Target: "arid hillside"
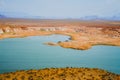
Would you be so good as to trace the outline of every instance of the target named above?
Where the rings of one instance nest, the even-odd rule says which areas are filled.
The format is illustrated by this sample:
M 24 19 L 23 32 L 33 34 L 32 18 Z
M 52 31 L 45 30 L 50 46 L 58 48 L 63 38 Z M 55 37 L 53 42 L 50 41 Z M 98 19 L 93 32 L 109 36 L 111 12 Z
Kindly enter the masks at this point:
M 0 74 L 0 80 L 120 80 L 120 76 L 116 74 L 108 72 L 107 71 L 95 68 L 45 68 L 47 69 L 33 70 L 28 70 L 26 71 L 24 70 L 13 72 L 2 74 Z

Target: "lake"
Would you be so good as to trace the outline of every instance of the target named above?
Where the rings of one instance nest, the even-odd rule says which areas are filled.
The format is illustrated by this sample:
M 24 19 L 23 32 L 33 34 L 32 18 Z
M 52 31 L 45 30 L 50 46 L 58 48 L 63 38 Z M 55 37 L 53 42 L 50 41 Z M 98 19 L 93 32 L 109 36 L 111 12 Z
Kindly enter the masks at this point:
M 34 36 L 22 38 L 12 38 L 4 39 L 0 40 L 0 73 L 9 72 L 19 70 L 38 69 L 56 67 L 82 67 L 99 68 L 104 69 L 109 71 L 112 72 L 120 74 L 120 47 L 112 46 L 105 46 L 99 45 L 101 46 L 95 46 L 88 50 L 79 50 L 69 49 L 63 48 L 59 46 L 53 46 L 45 45 L 42 43 L 49 42 L 55 42 L 68 40 L 69 36 L 59 35 L 52 35 L 48 36 Z

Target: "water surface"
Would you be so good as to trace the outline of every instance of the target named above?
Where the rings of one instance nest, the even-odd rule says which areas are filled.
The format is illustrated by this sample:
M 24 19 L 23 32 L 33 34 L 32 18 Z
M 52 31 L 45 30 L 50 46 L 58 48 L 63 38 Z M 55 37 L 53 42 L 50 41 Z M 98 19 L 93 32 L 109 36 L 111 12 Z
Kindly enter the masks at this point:
M 8 72 L 26 69 L 24 70 L 33 69 L 37 69 L 55 67 L 82 67 L 99 68 L 104 69 L 112 72 L 120 74 L 120 47 L 110 46 L 95 46 L 91 49 L 83 51 L 79 50 L 69 49 L 63 48 L 59 46 L 53 46 L 45 45 L 42 43 L 49 42 L 55 42 L 68 40 L 69 36 L 57 35 L 53 35 L 49 36 L 38 36 L 22 38 L 12 38 L 0 40 L 0 73 Z

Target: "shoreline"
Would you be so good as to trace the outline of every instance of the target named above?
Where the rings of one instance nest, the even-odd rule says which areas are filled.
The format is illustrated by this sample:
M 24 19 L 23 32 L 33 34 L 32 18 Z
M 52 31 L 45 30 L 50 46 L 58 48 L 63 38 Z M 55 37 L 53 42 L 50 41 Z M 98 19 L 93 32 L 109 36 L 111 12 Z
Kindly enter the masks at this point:
M 12 38 L 23 38 L 35 36 L 45 36 L 58 35 L 70 36 L 70 39 L 68 38 L 67 42 L 72 41 L 75 41 L 73 40 L 72 40 L 72 36 L 71 36 L 67 34 L 68 35 L 61 33 L 63 34 L 58 33 L 60 34 L 56 33 L 47 33 L 45 32 L 44 34 L 40 34 L 30 35 L 26 35 L 28 36 L 24 35 L 14 36 L 14 35 L 7 37 L 1 38 L 0 36 L 0 40 Z M 79 49 L 79 47 L 78 50 L 86 50 L 89 49 L 94 46 L 100 46 L 98 45 L 109 46 L 116 46 L 120 47 L 120 45 L 119 44 L 115 44 L 107 43 L 108 44 L 104 43 L 100 43 L 96 44 L 90 44 L 90 47 L 88 48 L 83 49 L 81 48 Z M 60 46 L 64 48 L 69 48 L 67 45 L 66 47 L 63 45 L 60 44 L 65 42 L 67 41 L 59 41 L 58 43 L 50 42 L 46 42 L 42 44 L 53 46 Z M 72 49 L 77 49 L 78 48 L 75 48 L 69 47 Z
M 57 45 L 58 46 L 60 46 L 64 48 L 67 48 L 79 50 L 87 50 L 91 48 L 93 46 L 99 45 L 116 46 L 120 46 L 120 29 L 119 24 L 115 25 L 111 24 L 111 22 L 108 22 L 104 24 L 100 22 L 101 23 L 96 22 L 92 23 L 87 22 L 87 23 L 83 21 L 84 22 L 63 22 L 59 21 L 57 22 L 53 21 L 53 22 L 46 21 L 40 22 L 38 20 L 38 23 L 34 22 L 32 23 L 28 21 L 29 22 L 20 22 L 15 21 L 8 23 L 10 22 L 6 20 L 6 22 L 4 19 L 4 24 L 0 22 L 0 39 L 13 38 L 22 38 L 32 36 L 46 36 L 54 34 L 58 34 L 67 36 L 71 36 L 65 41 L 61 41 L 57 43 Z M 86 80 L 88 79 L 95 80 L 93 79 L 104 80 L 102 79 L 107 80 L 109 79 L 114 80 L 118 80 L 120 79 L 120 75 L 103 70 L 95 68 L 46 68 L 48 69 L 34 70 L 25 70 L 13 72 L 8 73 L 0 74 L 0 78 L 1 80 L 8 79 L 12 80 L 13 79 L 17 80 L 15 79 L 21 80 L 19 79 L 40 80 L 48 80 L 46 79 L 59 80 L 59 79 L 66 80 L 74 79 L 79 80 L 79 79 Z M 56 45 L 56 44 L 52 43 L 53 42 L 48 42 L 47 45 Z M 74 75 L 75 74 L 77 75 Z M 18 75 L 20 76 L 17 76 Z
M 109 45 L 120 46 L 120 26 L 119 28 L 120 22 L 116 22 L 119 24 L 115 24 L 114 25 L 115 21 L 109 22 L 110 21 L 105 22 L 99 21 L 82 21 L 76 20 L 78 21 L 65 20 L 28 20 L 20 19 L 20 22 L 19 19 L 1 19 L 0 26 L 0 39 L 5 38 L 25 37 L 30 36 L 41 36 L 54 34 L 58 34 L 63 35 L 70 36 L 70 38 L 69 40 L 57 43 L 60 46 L 64 48 L 70 48 L 80 50 L 86 50 L 91 48 L 92 46 L 97 45 Z M 32 23 L 30 22 L 32 21 Z
M 70 37 L 71 38 L 66 41 L 61 42 L 63 41 L 61 41 L 56 44 L 64 48 L 70 48 L 80 50 L 86 50 L 91 48 L 92 46 L 97 45 L 106 45 L 110 46 L 108 45 L 113 46 L 120 46 L 120 38 L 108 38 L 107 40 L 103 38 L 103 40 L 100 40 L 102 41 L 95 39 L 97 40 L 91 41 L 93 40 L 86 40 L 87 38 L 87 36 L 81 35 L 76 34 L 78 33 L 73 33 L 67 32 L 69 33 L 63 32 L 59 32 L 61 31 L 57 32 L 52 31 L 54 32 L 44 31 L 30 31 L 26 32 L 21 32 L 13 34 L 12 33 L 8 34 L 10 33 L 2 34 L 0 35 L 0 39 L 9 38 L 20 38 L 32 36 L 47 36 L 45 35 L 49 36 L 47 35 L 57 34 L 61 35 L 70 36 Z M 81 39 L 76 39 L 79 37 L 81 37 Z M 52 43 L 54 43 L 53 41 Z

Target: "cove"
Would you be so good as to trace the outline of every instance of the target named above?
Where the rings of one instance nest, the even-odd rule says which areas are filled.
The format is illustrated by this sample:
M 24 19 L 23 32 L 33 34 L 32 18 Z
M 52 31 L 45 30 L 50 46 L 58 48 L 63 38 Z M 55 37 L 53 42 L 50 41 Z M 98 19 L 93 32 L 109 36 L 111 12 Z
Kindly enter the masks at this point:
M 79 50 L 69 49 L 63 48 L 59 46 L 53 46 L 45 45 L 42 43 L 49 42 L 55 42 L 68 40 L 70 38 L 69 36 L 61 35 L 51 35 L 49 36 L 34 36 L 22 38 L 11 38 L 0 40 L 0 73 L 10 72 L 18 70 L 19 70 L 38 69 L 56 67 L 84 67 L 95 68 L 99 68 L 107 70 L 115 73 L 120 74 L 120 47 L 112 46 L 105 46 L 101 45 L 92 47 L 91 49 L 85 50 Z

